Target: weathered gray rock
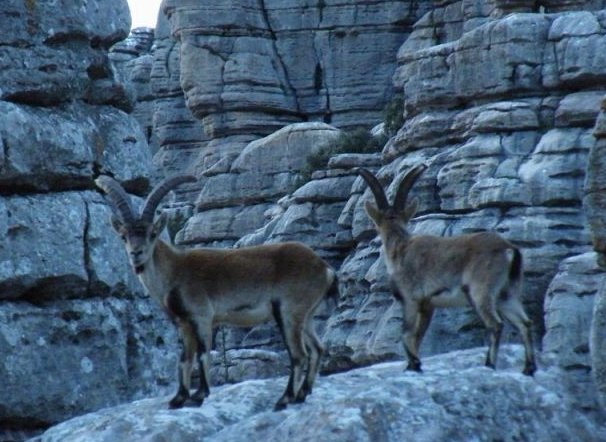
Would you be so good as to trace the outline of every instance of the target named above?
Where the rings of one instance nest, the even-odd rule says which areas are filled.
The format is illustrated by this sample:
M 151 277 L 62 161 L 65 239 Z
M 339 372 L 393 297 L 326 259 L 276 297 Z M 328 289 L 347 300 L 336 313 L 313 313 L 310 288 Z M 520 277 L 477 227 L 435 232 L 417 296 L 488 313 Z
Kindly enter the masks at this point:
M 604 152 L 606 148 L 606 133 L 604 103 L 602 101 L 602 108 L 595 125 L 594 132 L 597 141 L 591 150 L 587 167 L 587 174 L 585 186 L 585 197 L 582 205 L 586 211 L 594 249 L 597 253 L 597 260 L 602 272 L 606 267 L 606 184 L 604 180 L 606 168 L 604 161 Z M 592 372 L 603 407 L 606 408 L 606 348 L 606 293 L 603 279 L 596 296 L 590 332 L 590 345 Z
M 92 192 L 65 192 L 54 194 L 9 197 L 0 201 L 0 212 L 3 240 L 0 246 L 0 299 L 12 299 L 23 298 L 32 301 L 102 296 L 125 291 L 132 292 L 140 290 L 129 265 L 121 243 L 109 224 L 110 211 L 99 195 Z
M 606 165 L 604 161 L 606 146 L 606 114 L 604 111 L 604 101 L 602 101 L 602 107 L 596 122 L 593 133 L 597 141 L 590 151 L 587 167 L 587 175 L 585 184 L 584 207 L 586 211 L 594 248 L 598 254 L 598 259 L 602 267 L 606 267 L 606 218 L 603 216 L 606 210 L 606 185 L 604 172 Z
M 199 212 L 191 218 L 178 236 L 177 241 L 182 244 L 206 244 L 214 242 L 221 244 L 232 244 L 244 235 L 261 227 L 266 222 L 265 213 L 272 204 L 296 189 L 300 180 L 300 175 L 306 164 L 307 157 L 317 152 L 321 146 L 337 137 L 340 131 L 333 127 L 323 123 L 297 123 L 283 128 L 270 136 L 250 142 L 222 173 L 214 174 L 205 179 L 196 203 Z M 348 188 L 341 191 L 348 193 Z
M 417 113 L 427 105 L 455 103 L 459 100 L 477 99 L 481 97 L 499 98 L 505 95 L 535 94 L 545 88 L 565 87 L 571 84 L 589 86 L 600 84 L 605 61 L 598 57 L 586 57 L 603 38 L 604 32 L 599 13 L 583 12 L 572 12 L 555 17 L 538 14 L 514 14 L 499 20 L 492 21 L 461 34 L 459 38 L 445 44 L 425 45 L 426 49 L 419 49 L 415 42 L 417 32 L 425 33 L 424 28 L 414 31 L 408 43 L 401 47 L 398 57 L 400 65 L 395 77 L 396 84 L 405 91 L 407 109 L 411 116 Z
M 396 51 L 407 23 L 412 24 L 426 6 L 397 1 L 384 2 L 381 6 L 361 0 L 350 4 L 331 3 L 307 4 L 269 1 L 262 4 L 246 0 L 207 3 L 203 8 L 190 5 L 186 8 L 171 0 L 164 3 L 174 33 L 181 43 L 181 52 L 188 55 L 181 60 L 182 85 L 190 108 L 198 118 L 204 118 L 216 135 L 222 137 L 230 131 L 261 129 L 256 120 L 269 129 L 275 130 L 289 122 L 300 121 L 300 114 L 339 125 L 364 123 L 373 113 L 376 120 L 381 107 L 380 103 L 392 88 L 390 78 L 393 71 L 393 59 L 386 55 Z M 216 115 L 223 114 L 230 120 L 232 112 L 242 112 L 248 116 L 229 126 L 218 127 Z M 357 87 L 361 82 L 368 85 L 361 95 Z M 358 68 L 373 65 L 372 73 Z M 263 118 L 273 113 L 275 118 Z M 282 120 L 276 120 L 275 115 L 281 115 Z
M 606 330 L 606 292 L 604 284 L 604 279 L 602 279 L 602 283 L 599 288 L 595 301 L 593 313 L 593 318 L 590 331 L 590 338 L 589 338 L 593 378 L 599 394 L 601 402 L 603 408 L 606 408 L 606 340 L 604 337 L 604 330 Z
M 223 244 L 228 245 L 240 239 L 245 232 L 249 232 L 256 229 L 265 222 L 265 212 L 272 206 L 268 204 L 259 204 L 240 207 L 232 207 L 212 209 L 196 214 L 189 219 L 182 230 L 177 233 L 176 241 L 182 245 L 190 245 L 211 244 L 218 245 Z
M 564 440 L 603 440 L 606 434 L 603 424 L 591 411 L 581 409 L 572 385 L 577 384 L 579 380 L 555 367 L 541 370 L 533 378 L 521 375 L 511 368 L 522 358 L 521 348 L 504 346 L 497 372 L 480 366 L 485 349 L 456 352 L 428 359 L 425 372 L 421 374 L 403 372 L 401 362 L 384 364 L 320 378 L 313 393 L 304 404 L 292 406 L 281 412 L 269 411 L 274 399 L 281 391 L 286 378 L 247 382 L 215 389 L 201 407 L 171 411 L 166 409 L 167 398 L 145 400 L 83 416 L 56 426 L 34 440 L 38 442 L 124 440 L 148 441 L 168 438 L 173 441 L 203 440 L 216 441 L 237 441 L 269 439 L 352 441 L 357 440 L 401 441 L 413 435 L 418 440 L 452 441 L 501 439 L 505 440 L 528 439 L 539 441 Z M 590 410 L 595 411 L 595 400 Z
M 154 101 L 150 101 L 152 109 L 141 109 L 145 112 L 152 111 L 150 116 L 144 116 L 145 126 L 150 128 L 150 146 L 154 156 L 154 163 L 158 178 L 181 172 L 195 172 L 197 176 L 201 172 L 193 168 L 199 161 L 201 165 L 205 164 L 204 158 L 209 154 L 207 146 L 211 138 L 205 132 L 202 123 L 195 119 L 186 104 L 180 84 L 180 43 L 173 38 L 168 20 L 164 14 L 161 6 L 154 34 L 153 51 L 148 55 L 143 55 L 132 62 L 137 65 L 146 67 L 151 55 L 152 59 L 149 74 L 149 88 Z M 178 189 L 179 197 L 189 202 L 195 201 L 197 192 L 184 194 L 183 189 Z M 138 110 L 135 106 L 135 116 Z M 200 191 L 200 185 L 195 190 Z
M 560 265 L 558 272 L 550 284 L 545 296 L 545 325 L 546 331 L 543 340 L 543 352 L 548 353 L 552 352 L 556 354 L 556 363 L 565 368 L 591 368 L 591 363 L 589 351 L 589 336 L 596 295 L 603 282 L 603 271 L 598 267 L 595 252 L 588 253 L 564 260 Z
M 166 172 L 193 171 L 198 175 L 210 177 L 226 171 L 234 160 L 250 142 L 270 134 L 289 124 L 307 121 L 323 121 L 341 127 L 373 126 L 381 116 L 381 111 L 393 95 L 391 77 L 396 64 L 393 55 L 415 21 L 429 7 L 425 2 L 389 1 L 378 7 L 375 3 L 362 0 L 347 4 L 328 2 L 312 3 L 266 1 L 262 3 L 247 0 L 207 2 L 202 9 L 198 4 L 189 3 L 185 6 L 170 0 L 165 0 L 158 20 L 151 83 L 155 95 L 154 132 L 159 147 L 154 162 Z M 187 195 L 188 200 L 194 201 L 196 196 Z M 199 188 L 204 188 L 205 180 L 201 180 Z
M 161 391 L 174 371 L 174 330 L 141 297 L 141 288 L 129 267 L 123 248 L 109 223 L 110 210 L 94 186 L 94 180 L 101 172 L 118 178 L 131 193 L 145 193 L 149 184 L 151 158 L 144 134 L 135 120 L 124 112 L 132 107 L 129 88 L 120 83 L 120 73 L 112 67 L 108 55 L 109 47 L 127 35 L 130 23 L 126 1 L 48 2 L 8 0 L 0 8 L 0 115 L 0 313 L 0 350 L 3 356 L 0 371 L 4 381 L 0 389 L 0 440 L 24 439 L 10 434 L 12 430 L 37 430 L 80 413 Z
M 93 187 L 93 174 L 98 173 L 110 173 L 125 184 L 129 190 L 141 192 L 146 190 L 148 169 L 151 158 L 144 135 L 135 120 L 127 117 L 122 111 L 110 106 L 92 106 L 80 103 L 74 103 L 52 108 L 23 105 L 0 101 L 0 111 L 3 116 L 0 126 L 2 152 L 0 163 L 0 187 L 6 191 L 55 191 Z
M 91 1 L 77 7 L 70 2 L 62 0 L 54 3 L 33 1 L 27 2 L 9 0 L 3 3 L 3 12 L 0 16 L 2 32 L 0 39 L 0 99 L 15 102 L 46 105 L 67 102 L 74 99 L 85 99 L 128 106 L 123 91 L 113 77 L 107 57 L 107 48 L 127 36 L 130 25 L 130 17 L 126 0 L 115 2 L 107 0 Z
M 0 350 L 3 355 L 0 373 L 4 381 L 0 387 L 0 394 L 3 398 L 0 408 L 0 420 L 8 426 L 31 428 L 43 428 L 72 416 L 149 395 L 167 393 L 166 385 L 173 380 L 176 334 L 157 306 L 150 306 L 148 299 L 106 297 L 87 300 L 70 300 L 34 305 L 23 303 L 3 303 L 0 307 Z
M 152 133 L 155 108 L 154 97 L 151 86 L 151 72 L 153 64 L 152 47 L 154 40 L 154 30 L 149 28 L 137 28 L 132 30 L 128 37 L 111 48 L 109 56 L 116 75 L 132 97 L 134 103 L 132 111 L 132 115 L 139 123 L 154 153 L 157 149 L 157 137 Z

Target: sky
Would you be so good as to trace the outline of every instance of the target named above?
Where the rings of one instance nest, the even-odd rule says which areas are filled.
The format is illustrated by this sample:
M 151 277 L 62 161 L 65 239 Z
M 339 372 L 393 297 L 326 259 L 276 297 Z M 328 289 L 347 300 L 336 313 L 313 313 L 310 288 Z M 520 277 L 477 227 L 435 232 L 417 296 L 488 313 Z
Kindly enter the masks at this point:
M 131 12 L 132 22 L 132 28 L 141 27 L 148 27 L 155 28 L 159 7 L 161 0 L 128 0 L 129 7 Z

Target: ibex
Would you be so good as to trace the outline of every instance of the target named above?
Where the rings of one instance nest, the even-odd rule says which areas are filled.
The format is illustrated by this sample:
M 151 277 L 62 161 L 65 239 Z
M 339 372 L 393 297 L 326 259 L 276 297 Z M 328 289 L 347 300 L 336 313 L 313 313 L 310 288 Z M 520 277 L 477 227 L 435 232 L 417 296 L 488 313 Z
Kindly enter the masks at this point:
M 523 274 L 521 253 L 515 246 L 494 232 L 483 232 L 446 238 L 427 235 L 410 235 L 406 225 L 416 212 L 418 200 L 407 202 L 409 190 L 427 166 L 421 164 L 410 170 L 401 181 L 396 193 L 393 205 L 389 204 L 383 188 L 376 177 L 369 170 L 357 169 L 369 186 L 377 203 L 366 202 L 365 209 L 372 220 L 381 239 L 387 269 L 394 297 L 401 303 L 403 310 L 403 341 L 408 360 L 407 370 L 421 371 L 421 362 L 418 355 L 419 347 L 431 320 L 435 308 L 471 305 L 480 317 L 490 334 L 490 344 L 486 358 L 486 366 L 495 368 L 499 344 L 504 318 L 511 322 L 519 331 L 525 347 L 525 359 L 524 374 L 532 375 L 536 369 L 530 328 L 531 322 L 525 312 L 520 299 L 520 294 Z
M 208 249 L 178 250 L 158 238 L 168 222 L 164 212 L 154 220 L 155 211 L 161 200 L 171 189 L 180 184 L 197 180 L 192 176 L 175 176 L 164 180 L 152 190 L 144 203 L 140 217 L 133 209 L 128 195 L 118 182 L 107 176 L 101 176 L 94 182 L 104 191 L 113 210 L 111 224 L 124 241 L 130 262 L 139 279 L 150 295 L 159 302 L 179 329 L 183 345 L 178 371 L 179 388 L 176 394 L 169 402 L 169 408 L 179 408 L 185 405 L 200 405 L 210 392 L 209 363 L 213 327 L 222 324 L 252 326 L 273 318 L 277 323 L 290 356 L 291 372 L 285 392 L 275 405 L 275 409 L 281 409 L 294 402 L 303 402 L 312 389 L 323 350 L 312 324 L 313 311 L 325 296 L 337 295 L 335 272 L 309 248 L 296 242 L 257 246 L 238 249 Z M 198 389 L 190 395 L 191 377 L 194 359 L 197 354 L 200 368 L 200 384 Z

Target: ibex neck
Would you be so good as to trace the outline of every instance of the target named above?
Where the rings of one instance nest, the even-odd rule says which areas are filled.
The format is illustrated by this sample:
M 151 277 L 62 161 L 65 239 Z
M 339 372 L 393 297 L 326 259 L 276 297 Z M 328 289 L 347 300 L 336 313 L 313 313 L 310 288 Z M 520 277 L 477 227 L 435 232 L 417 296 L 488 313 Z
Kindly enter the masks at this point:
M 158 239 L 152 257 L 145 265 L 144 269 L 138 276 L 140 280 L 150 295 L 162 303 L 163 298 L 171 288 L 172 278 L 177 252 L 169 245 Z
M 391 224 L 391 223 L 383 227 L 379 231 L 383 244 L 400 243 L 407 243 L 411 236 L 405 227 L 395 223 Z
M 383 250 L 385 254 L 387 267 L 389 275 L 393 273 L 393 264 L 398 258 L 402 256 L 409 243 L 411 236 L 409 232 L 404 228 L 398 225 L 394 225 L 379 231 L 382 242 Z

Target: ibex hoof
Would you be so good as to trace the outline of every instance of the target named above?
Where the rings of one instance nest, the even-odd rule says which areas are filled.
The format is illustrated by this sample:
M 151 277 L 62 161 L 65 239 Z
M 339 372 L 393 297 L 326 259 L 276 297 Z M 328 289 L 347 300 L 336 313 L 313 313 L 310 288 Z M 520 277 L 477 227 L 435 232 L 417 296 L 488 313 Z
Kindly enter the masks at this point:
M 419 362 L 409 362 L 406 368 L 406 371 L 413 371 L 418 373 L 422 373 L 421 363 Z
M 205 397 L 206 396 L 195 394 L 190 397 L 188 405 L 193 407 L 197 407 L 201 406 L 204 401 Z
M 529 376 L 533 376 L 537 369 L 535 364 L 533 363 L 529 363 L 527 364 L 526 364 L 522 372 L 525 375 Z
M 310 388 L 305 384 L 304 384 L 299 391 L 296 396 L 294 403 L 301 403 L 305 402 L 306 399 L 309 394 L 311 394 L 311 388 Z
M 279 411 L 283 410 L 287 408 L 287 403 L 281 400 L 274 405 L 273 411 Z
M 171 409 L 178 409 L 183 407 L 187 399 L 186 397 L 181 396 L 177 396 L 169 401 L 168 408 Z

